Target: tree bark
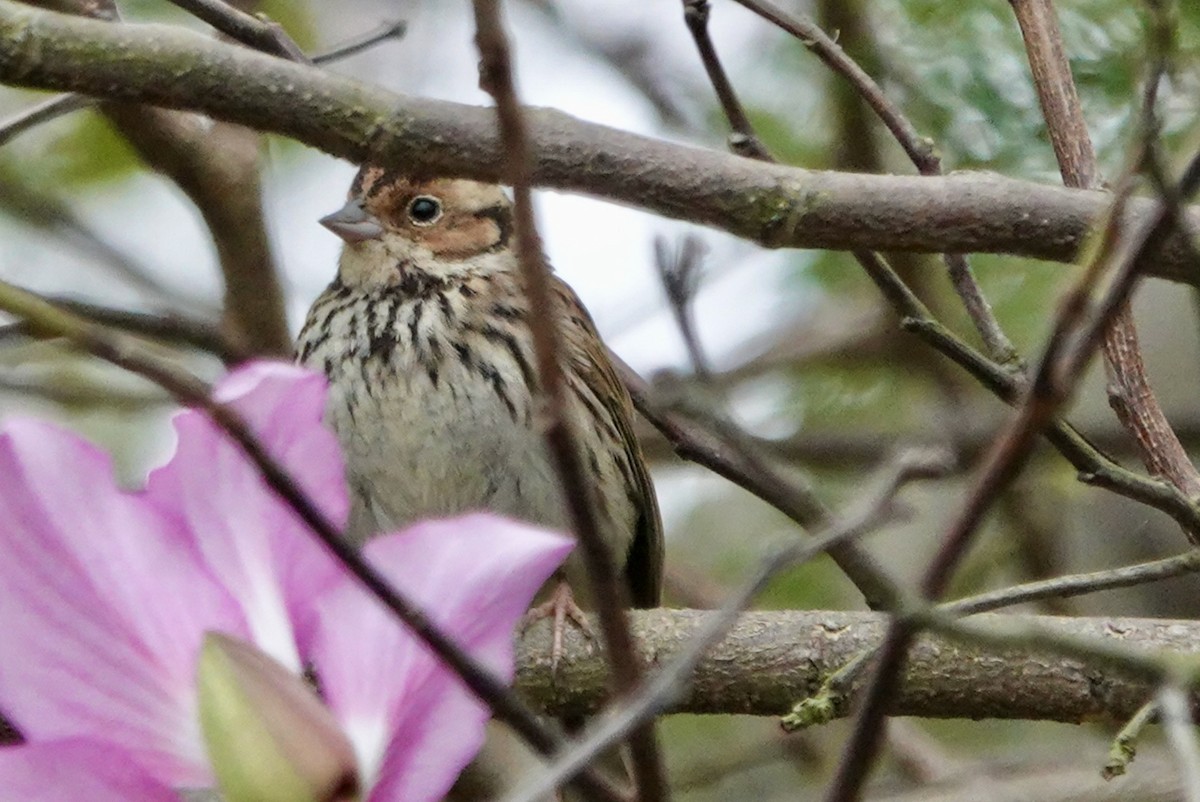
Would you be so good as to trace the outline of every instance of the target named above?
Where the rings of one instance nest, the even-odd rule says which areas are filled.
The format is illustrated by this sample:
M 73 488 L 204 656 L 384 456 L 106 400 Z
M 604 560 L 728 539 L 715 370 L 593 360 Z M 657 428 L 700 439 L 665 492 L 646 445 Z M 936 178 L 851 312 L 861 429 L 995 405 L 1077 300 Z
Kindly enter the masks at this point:
M 901 690 L 888 707 L 889 714 L 937 718 L 1020 719 L 1078 723 L 1087 720 L 1125 721 L 1155 692 L 1152 681 L 1097 662 L 1059 656 L 1043 648 L 997 649 L 924 634 L 910 653 Z M 746 612 L 726 637 L 703 660 L 680 698 L 668 707 L 669 712 L 779 716 L 816 691 L 824 679 L 864 651 L 879 645 L 889 617 L 873 613 L 821 611 Z M 549 715 L 568 716 L 595 713 L 608 697 L 608 679 L 602 654 L 573 628 L 568 628 L 564 656 L 555 673 L 550 670 L 550 625 L 544 622 L 529 628 L 518 649 L 517 688 L 538 708 Z M 1184 620 L 995 615 L 972 616 L 971 623 L 990 626 L 1016 622 L 1033 625 L 1065 638 L 1090 638 L 1100 644 L 1134 648 L 1149 655 L 1200 656 L 1200 622 Z M 648 668 L 666 664 L 688 641 L 709 611 L 661 609 L 629 613 L 641 657 Z
M 989 252 L 1071 262 L 1091 227 L 1110 204 L 1105 192 L 1066 189 L 979 172 L 936 177 L 869 175 L 800 170 L 648 138 L 581 121 L 553 109 L 526 110 L 535 154 L 534 181 L 541 186 L 593 195 L 724 230 L 768 247 L 927 252 Z M 0 81 L 16 86 L 67 91 L 196 111 L 261 130 L 286 135 L 345 159 L 409 165 L 417 172 L 499 181 L 502 153 L 492 109 L 398 95 L 330 73 L 210 39 L 178 27 L 103 23 L 0 0 Z M 1180 236 L 1173 236 L 1149 274 L 1200 286 L 1200 274 Z M 1127 226 L 1146 216 L 1154 202 L 1139 199 L 1129 204 Z M 1200 227 L 1200 209 L 1189 212 L 1192 227 Z

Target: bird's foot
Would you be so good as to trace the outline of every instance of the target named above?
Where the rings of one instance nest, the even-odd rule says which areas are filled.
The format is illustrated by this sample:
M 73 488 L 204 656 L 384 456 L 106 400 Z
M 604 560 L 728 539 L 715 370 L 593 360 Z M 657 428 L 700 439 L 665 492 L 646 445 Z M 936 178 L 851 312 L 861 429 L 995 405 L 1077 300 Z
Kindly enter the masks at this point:
M 522 632 L 535 623 L 546 618 L 553 618 L 553 629 L 551 653 L 551 669 L 554 673 L 564 653 L 563 639 L 568 619 L 574 624 L 587 640 L 595 641 L 595 634 L 583 611 L 575 601 L 569 583 L 559 579 L 549 600 L 532 608 L 526 613 L 521 626 Z

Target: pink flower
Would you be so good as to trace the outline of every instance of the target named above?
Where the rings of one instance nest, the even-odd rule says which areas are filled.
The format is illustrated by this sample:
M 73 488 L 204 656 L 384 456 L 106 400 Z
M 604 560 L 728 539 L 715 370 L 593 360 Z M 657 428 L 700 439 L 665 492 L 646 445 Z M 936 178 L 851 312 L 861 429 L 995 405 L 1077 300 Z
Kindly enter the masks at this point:
M 0 429 L 0 669 L 0 710 L 25 734 L 27 744 L 0 749 L 0 788 L 24 800 L 177 799 L 178 790 L 213 786 L 214 778 L 199 725 L 196 686 L 197 657 L 206 632 L 217 631 L 250 642 L 294 672 L 307 662 L 315 666 L 327 704 L 354 747 L 363 799 L 375 801 L 439 799 L 482 742 L 487 712 L 454 676 L 332 560 L 232 442 L 197 410 L 176 415 L 177 451 L 138 494 L 116 489 L 108 456 L 70 433 L 36 421 L 14 419 Z M 568 538 L 485 514 L 451 520 L 425 523 L 369 543 L 364 554 L 395 586 L 425 608 L 439 625 L 495 673 L 512 677 L 512 629 L 536 591 L 571 549 Z M 294 366 L 260 362 L 232 373 L 215 390 L 216 397 L 234 407 L 331 520 L 341 526 L 348 508 L 340 451 L 333 435 L 320 424 L 326 394 L 323 379 Z

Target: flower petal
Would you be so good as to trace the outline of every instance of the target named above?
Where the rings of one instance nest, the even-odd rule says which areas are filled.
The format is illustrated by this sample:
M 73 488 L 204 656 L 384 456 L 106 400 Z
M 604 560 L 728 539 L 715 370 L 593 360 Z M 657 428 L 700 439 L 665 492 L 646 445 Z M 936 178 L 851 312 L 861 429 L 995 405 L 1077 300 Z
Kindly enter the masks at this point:
M 307 527 L 265 482 L 244 453 L 205 413 L 191 409 L 177 414 L 174 421 L 179 443 L 173 459 L 150 475 L 147 494 L 162 512 L 194 533 L 198 548 L 212 570 L 245 608 L 254 642 L 290 669 L 301 669 L 289 620 L 305 614 L 314 588 L 323 586 L 337 566 L 313 538 Z M 241 413 L 267 451 L 279 461 L 334 525 L 343 526 L 348 508 L 341 452 L 335 436 L 321 424 L 327 391 L 324 378 L 288 363 L 257 362 L 234 371 L 217 386 L 213 396 Z
M 31 742 L 82 735 L 125 747 L 147 772 L 170 784 L 201 783 L 210 780 L 195 714 L 194 667 L 204 629 L 220 629 L 236 634 L 246 630 L 237 606 L 202 565 L 192 543 L 139 497 L 117 491 L 107 455 L 73 435 L 36 421 L 11 421 L 0 433 L 0 574 L 0 628 L 5 643 L 0 666 L 0 705 Z
M 122 750 L 113 746 L 83 739 L 65 739 L 35 744 L 0 748 L 0 798 L 25 802 L 62 802 L 66 800 L 86 800 L 90 802 L 180 802 L 179 796 L 168 787 L 147 774 Z
M 367 786 L 379 782 L 371 800 L 420 800 L 440 798 L 482 743 L 488 710 L 375 599 L 348 578 L 315 601 L 317 612 L 311 655 L 329 705 L 347 730 L 360 762 L 360 775 Z M 365 548 L 366 556 L 397 588 L 425 609 L 434 622 L 492 671 L 509 681 L 513 670 L 513 629 L 539 588 L 573 548 L 571 539 L 533 526 L 490 515 L 477 514 L 449 520 L 424 522 L 399 533 L 372 540 Z

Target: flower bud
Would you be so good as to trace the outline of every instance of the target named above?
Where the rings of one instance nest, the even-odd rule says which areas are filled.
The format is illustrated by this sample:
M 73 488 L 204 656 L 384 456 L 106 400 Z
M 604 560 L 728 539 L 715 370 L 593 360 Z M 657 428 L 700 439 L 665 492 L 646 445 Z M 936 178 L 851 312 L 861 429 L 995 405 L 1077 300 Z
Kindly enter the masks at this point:
M 221 633 L 206 633 L 197 669 L 200 722 L 208 754 L 225 802 L 347 802 L 356 798 L 358 785 L 353 749 L 332 715 L 305 683 L 256 647 Z

